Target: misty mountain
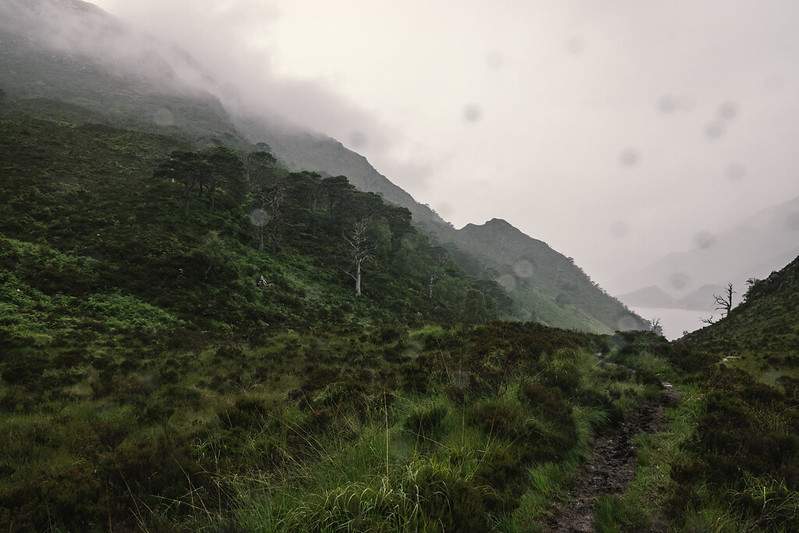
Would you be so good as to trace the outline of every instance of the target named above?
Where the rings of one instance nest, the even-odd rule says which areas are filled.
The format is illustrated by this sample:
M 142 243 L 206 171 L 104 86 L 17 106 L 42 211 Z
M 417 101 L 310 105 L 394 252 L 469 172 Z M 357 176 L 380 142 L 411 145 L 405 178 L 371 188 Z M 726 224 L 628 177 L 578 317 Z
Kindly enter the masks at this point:
M 674 307 L 680 309 L 704 311 L 715 311 L 715 295 L 719 295 L 723 294 L 726 288 L 720 285 L 706 284 L 692 291 L 676 301 Z
M 345 175 L 357 189 L 378 194 L 388 201 L 411 211 L 415 224 L 450 249 L 461 267 L 482 278 L 499 282 L 515 301 L 520 318 L 537 320 L 553 326 L 600 332 L 646 328 L 647 323 L 598 287 L 571 259 L 503 221 L 491 221 L 482 226 L 468 225 L 459 231 L 380 173 L 363 156 L 346 148 L 336 139 L 290 125 L 284 117 L 251 115 L 238 109 L 232 112 L 217 98 L 219 83 L 204 73 L 198 61 L 174 47 L 139 34 L 92 5 L 76 0 L 39 0 L 32 2 L 11 1 L 0 7 L 0 87 L 33 114 L 41 114 L 44 118 L 85 119 L 84 109 L 92 113 L 90 121 L 182 138 L 198 146 L 224 145 L 241 148 L 251 143 L 267 143 L 274 155 L 290 169 L 316 171 L 325 176 Z M 76 106 L 72 117 L 63 105 L 48 105 L 48 100 L 62 101 Z
M 648 286 L 619 296 L 619 299 L 628 305 L 640 307 L 665 308 L 674 308 L 676 303 L 675 299 L 660 288 L 656 286 Z
M 714 295 L 723 293 L 725 288 L 719 285 L 706 284 L 677 299 L 657 286 L 649 286 L 619 296 L 620 300 L 631 306 L 638 307 L 670 309 L 678 309 L 704 311 L 713 311 L 715 306 Z
M 702 240 L 694 249 L 668 254 L 653 264 L 620 277 L 613 285 L 620 292 L 631 292 L 643 287 L 658 287 L 667 294 L 682 302 L 679 307 L 689 309 L 707 309 L 712 306 L 712 293 L 728 282 L 734 283 L 739 293 L 743 291 L 747 278 L 763 278 L 790 261 L 799 253 L 799 197 L 747 217 L 726 231 Z M 622 297 L 626 303 L 634 305 L 632 301 Z M 703 304 L 701 300 L 709 296 L 709 301 Z
M 593 330 L 606 331 L 641 329 L 646 327 L 645 321 L 635 315 L 595 284 L 572 259 L 554 250 L 544 242 L 530 237 L 504 220 L 493 219 L 481 225 L 469 224 L 458 231 L 444 225 L 434 228 L 435 234 L 441 241 L 451 243 L 458 248 L 477 258 L 485 274 L 499 282 L 521 306 L 525 314 L 524 318 L 540 321 L 546 324 L 559 325 L 580 329 L 587 323 Z

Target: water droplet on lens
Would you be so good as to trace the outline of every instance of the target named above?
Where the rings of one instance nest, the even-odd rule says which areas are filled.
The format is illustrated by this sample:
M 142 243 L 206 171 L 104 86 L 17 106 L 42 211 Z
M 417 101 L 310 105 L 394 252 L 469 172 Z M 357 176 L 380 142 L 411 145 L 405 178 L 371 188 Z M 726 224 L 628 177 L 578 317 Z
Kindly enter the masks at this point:
M 708 124 L 705 129 L 705 134 L 707 138 L 711 140 L 715 140 L 721 137 L 724 133 L 724 125 L 719 122 L 715 121 Z
M 680 290 L 685 289 L 691 282 L 690 276 L 682 272 L 675 272 L 669 276 L 669 284 L 674 288 Z
M 534 272 L 534 268 L 531 262 L 525 259 L 521 259 L 516 261 L 513 267 L 514 273 L 517 277 L 522 278 L 528 278 L 532 276 Z
M 153 120 L 156 125 L 160 127 L 170 127 L 175 125 L 174 115 L 171 111 L 165 108 L 161 108 L 153 115 Z
M 675 97 L 669 94 L 668 94 L 661 97 L 658 102 L 657 107 L 659 111 L 665 114 L 670 114 L 674 112 L 678 109 L 678 103 Z
M 463 110 L 463 116 L 466 121 L 471 123 L 475 123 L 481 120 L 482 116 L 482 109 L 476 104 L 467 104 Z
M 510 274 L 504 274 L 497 279 L 497 281 L 506 291 L 510 292 L 516 289 L 516 280 L 514 276 Z
M 622 166 L 627 167 L 632 167 L 638 164 L 640 159 L 640 156 L 637 150 L 633 148 L 625 148 L 621 153 L 619 157 L 619 161 Z
M 266 211 L 260 208 L 256 208 L 249 213 L 249 219 L 252 224 L 257 227 L 262 227 L 266 225 L 269 221 L 271 217 Z
M 716 243 L 716 239 L 714 235 L 709 232 L 705 231 L 701 231 L 694 235 L 694 242 L 697 247 L 702 250 L 706 250 L 712 247 Z
M 718 117 L 724 120 L 732 120 L 737 116 L 738 112 L 738 106 L 733 102 L 725 102 L 719 107 L 718 112 Z

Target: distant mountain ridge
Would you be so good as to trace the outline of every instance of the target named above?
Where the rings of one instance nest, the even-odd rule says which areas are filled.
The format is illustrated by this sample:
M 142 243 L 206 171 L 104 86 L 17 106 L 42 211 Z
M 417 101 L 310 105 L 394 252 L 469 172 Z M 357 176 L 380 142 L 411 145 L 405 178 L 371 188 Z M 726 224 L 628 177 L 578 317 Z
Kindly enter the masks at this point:
M 654 284 L 619 296 L 620 300 L 631 306 L 638 307 L 703 311 L 713 311 L 715 307 L 715 295 L 722 294 L 725 288 L 719 285 L 705 284 L 678 299 Z
M 649 324 L 599 288 L 572 260 L 542 242 L 528 236 L 504 221 L 492 220 L 481 226 L 470 224 L 459 231 L 376 170 L 365 157 L 345 148 L 340 142 L 324 135 L 287 129 L 279 120 L 231 116 L 213 94 L 197 89 L 196 81 L 208 78 L 185 52 L 143 40 L 103 11 L 78 0 L 39 0 L 32 2 L 13 1 L 0 8 L 5 23 L 0 22 L 0 71 L 0 87 L 29 106 L 32 113 L 48 113 L 46 99 L 62 100 L 93 112 L 94 120 L 150 132 L 181 136 L 198 145 L 224 144 L 235 147 L 257 142 L 267 142 L 274 154 L 292 170 L 309 170 L 332 176 L 344 175 L 360 190 L 381 194 L 385 200 L 410 210 L 416 224 L 452 251 L 461 266 L 480 278 L 499 281 L 516 303 L 519 318 L 537 320 L 552 326 L 606 333 L 616 330 L 646 329 Z M 67 6 L 66 16 L 79 16 L 70 23 L 79 35 L 62 35 L 54 42 L 37 42 L 31 29 L 44 9 L 58 9 Z M 112 54 L 111 61 L 97 61 L 82 35 L 101 35 Z M 22 13 L 22 33 L 15 28 L 14 17 Z M 69 52 L 59 51 L 58 43 L 70 42 Z M 143 63 L 146 71 L 129 70 Z
M 630 305 L 640 307 L 663 308 L 675 308 L 678 301 L 659 287 L 654 285 L 651 285 L 619 296 L 620 299 Z
M 733 227 L 716 235 L 706 243 L 688 251 L 670 253 L 647 267 L 625 274 L 612 284 L 626 304 L 635 305 L 641 288 L 656 287 L 677 301 L 680 308 L 695 309 L 712 309 L 712 293 L 730 281 L 740 293 L 750 278 L 762 278 L 789 262 L 799 254 L 799 197 L 758 212 L 744 219 Z

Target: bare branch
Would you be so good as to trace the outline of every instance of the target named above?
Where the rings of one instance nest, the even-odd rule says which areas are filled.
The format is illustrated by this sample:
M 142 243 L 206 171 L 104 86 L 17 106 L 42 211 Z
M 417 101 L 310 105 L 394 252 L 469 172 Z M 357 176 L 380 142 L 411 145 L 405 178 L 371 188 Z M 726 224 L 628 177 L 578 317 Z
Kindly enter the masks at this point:
M 355 222 L 352 230 L 349 235 L 344 235 L 344 240 L 348 245 L 350 249 L 350 256 L 355 273 L 345 272 L 355 280 L 355 290 L 356 296 L 361 296 L 361 287 L 362 265 L 374 258 L 374 248 L 372 244 L 369 240 L 368 232 L 369 228 L 369 218 L 364 218 Z
M 734 304 L 734 296 L 735 292 L 732 283 L 728 283 L 724 294 L 720 295 L 713 294 L 716 306 L 715 309 L 722 312 L 722 316 L 725 317 L 729 315 Z

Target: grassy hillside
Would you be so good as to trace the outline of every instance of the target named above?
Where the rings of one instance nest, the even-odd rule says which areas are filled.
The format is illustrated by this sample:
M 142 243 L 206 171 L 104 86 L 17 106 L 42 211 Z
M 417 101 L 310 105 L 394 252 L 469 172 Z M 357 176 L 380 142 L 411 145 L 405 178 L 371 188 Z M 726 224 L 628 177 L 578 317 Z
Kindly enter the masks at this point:
M 219 437 L 229 409 L 255 387 L 262 391 L 257 400 L 280 399 L 310 380 L 323 387 L 357 368 L 360 381 L 390 384 L 415 371 L 396 335 L 416 324 L 480 323 L 510 312 L 509 302 L 499 287 L 464 275 L 412 225 L 408 211 L 384 204 L 378 196 L 356 191 L 345 179 L 286 171 L 265 152 L 237 152 L 221 147 L 198 150 L 183 139 L 91 123 L 92 112 L 51 101 L 6 101 L 0 104 L 0 310 L 0 421 L 5 437 L 0 456 L 0 519 L 3 529 L 65 524 L 72 530 L 98 529 L 105 519 L 132 524 L 129 509 L 143 499 L 150 508 L 182 495 L 199 474 L 213 468 L 228 475 L 252 466 L 233 456 L 221 467 L 202 458 L 197 439 Z M 347 234 L 361 220 L 367 220 L 371 259 L 363 267 L 363 297 L 354 295 Z M 197 188 L 187 189 L 180 180 L 195 178 L 195 171 L 204 176 Z M 384 372 L 379 360 L 398 362 Z M 231 437 L 231 447 L 247 445 Z M 175 161 L 194 164 L 188 171 Z
M 0 527 L 5 530 L 59 529 L 64 531 L 241 529 L 251 531 L 321 531 L 348 524 L 356 529 L 450 531 L 524 530 L 548 515 L 554 492 L 571 480 L 593 434 L 656 393 L 651 384 L 624 370 L 600 365 L 594 354 L 611 350 L 610 339 L 527 324 L 485 322 L 507 312 L 509 303 L 497 286 L 467 277 L 410 224 L 410 213 L 351 187 L 346 180 L 287 171 L 265 152 L 237 152 L 222 148 L 200 149 L 178 138 L 84 122 L 94 116 L 78 107 L 54 102 L 5 100 L 0 109 L 0 196 L 0 433 Z M 345 236 L 354 222 L 368 215 L 375 258 L 364 266 L 364 295 L 356 298 L 348 275 Z M 188 164 L 207 178 L 199 189 L 186 189 L 181 180 L 195 176 L 181 173 Z M 253 223 L 259 205 L 274 209 L 263 229 Z M 278 210 L 270 202 L 278 189 L 283 197 Z
M 779 272 L 775 272 L 765 279 L 754 283 L 744 295 L 745 301 L 731 311 L 730 315 L 724 320 L 689 335 L 684 341 L 699 349 L 730 355 L 755 352 L 762 355 L 775 354 L 786 354 L 799 352 L 799 257 Z
M 691 437 L 683 442 L 669 466 L 672 480 L 680 489 L 668 499 L 667 509 L 675 525 L 687 531 L 796 531 L 799 525 L 799 413 L 796 408 L 799 397 L 799 309 L 796 302 L 799 292 L 799 258 L 780 271 L 753 285 L 746 295 L 746 301 L 732 311 L 727 318 L 681 339 L 671 350 L 671 360 L 697 388 L 698 417 Z
M 97 125 L 63 122 L 63 114 L 79 114 L 78 107 L 66 106 L 59 122 L 31 117 L 26 111 L 31 102 L 24 103 L 6 102 L 2 117 L 3 204 L 0 208 L 0 230 L 4 237 L 4 264 L 12 268 L 16 280 L 40 291 L 75 281 L 69 292 L 80 296 L 120 288 L 151 304 L 168 307 L 168 311 L 203 328 L 218 325 L 243 331 L 262 322 L 305 321 L 312 312 L 347 321 L 351 316 L 397 316 L 422 319 L 433 316 L 451 321 L 456 301 L 462 302 L 469 287 L 481 292 L 488 306 L 507 305 L 497 286 L 468 280 L 410 225 L 410 215 L 403 209 L 385 205 L 377 196 L 355 191 L 344 179 L 323 179 L 312 174 L 290 173 L 269 162 L 240 198 L 233 199 L 229 193 L 216 191 L 218 209 L 210 209 L 207 197 L 194 196 L 186 211 L 180 185 L 152 175 L 158 166 L 175 149 L 191 149 L 180 139 Z M 365 269 L 367 304 L 350 297 L 346 235 L 355 220 L 369 217 L 375 249 L 374 260 Z M 257 253 L 257 229 L 249 215 L 261 205 L 258 194 L 267 194 L 276 189 L 284 199 L 277 219 L 269 221 L 272 254 Z M 316 308 L 323 300 L 348 301 L 349 310 Z M 435 273 L 434 299 L 429 294 L 429 277 Z M 234 161 L 248 158 L 248 154 L 231 152 Z M 269 283 L 266 289 L 256 285 L 261 276 Z M 57 102 L 46 102 L 46 110 L 58 108 Z
M 289 167 L 240 135 L 213 98 L 162 92 L 85 65 L 85 59 L 48 55 L 24 39 L 0 50 L 7 71 L 0 111 L 0 529 L 11 531 L 497 531 L 516 533 L 543 530 L 586 475 L 596 440 L 628 427 L 621 454 L 637 454 L 632 483 L 599 499 L 592 515 L 596 531 L 795 531 L 799 529 L 799 323 L 799 259 L 754 286 L 729 317 L 672 345 L 650 333 L 594 334 L 501 320 L 525 310 L 538 321 L 600 332 L 646 325 L 593 284 L 572 261 L 500 220 L 451 232 L 447 246 L 439 246 L 418 230 L 410 211 L 353 186 L 345 176 L 302 171 L 301 149 Z M 324 140 L 308 159 L 352 161 L 353 154 Z M 363 255 L 363 294 L 356 297 L 353 280 L 355 251 Z M 647 411 L 654 434 L 628 428 Z M 670 407 L 662 407 L 663 380 L 675 384 Z M 359 173 L 372 168 L 361 158 Z
M 458 231 L 372 167 L 364 157 L 351 151 L 334 139 L 285 127 L 277 120 L 259 117 L 231 117 L 211 92 L 216 82 L 208 78 L 194 60 L 179 50 L 144 38 L 92 5 L 64 0 L 40 0 L 0 6 L 4 20 L 0 25 L 0 70 L 4 71 L 0 87 L 31 115 L 80 123 L 86 120 L 86 111 L 92 111 L 91 122 L 182 139 L 183 143 L 210 146 L 221 144 L 242 151 L 251 144 L 264 142 L 290 171 L 316 171 L 325 176 L 345 175 L 357 189 L 381 195 L 388 202 L 409 209 L 416 225 L 443 245 L 456 246 L 464 253 L 455 255 L 462 270 L 477 262 L 471 273 L 491 283 L 501 275 L 513 278 L 513 263 L 496 263 L 494 256 L 524 257 L 538 265 L 547 265 L 534 280 L 517 279 L 515 284 L 503 283 L 503 287 L 513 299 L 520 319 L 533 318 L 554 326 L 608 334 L 618 329 L 646 329 L 648 324 L 598 288 L 573 263 L 547 246 L 528 246 L 533 239 L 511 244 L 509 239 L 501 250 L 486 250 L 479 236 L 473 238 L 470 231 Z M 77 116 L 65 107 L 48 104 L 56 100 L 80 107 Z M 70 21 L 56 31 L 47 25 L 61 19 Z M 94 40 L 104 43 L 103 50 L 89 44 Z M 560 277 L 556 280 L 551 274 L 556 271 Z M 208 88 L 198 91 L 198 84 Z M 548 268 L 558 262 L 557 269 Z

